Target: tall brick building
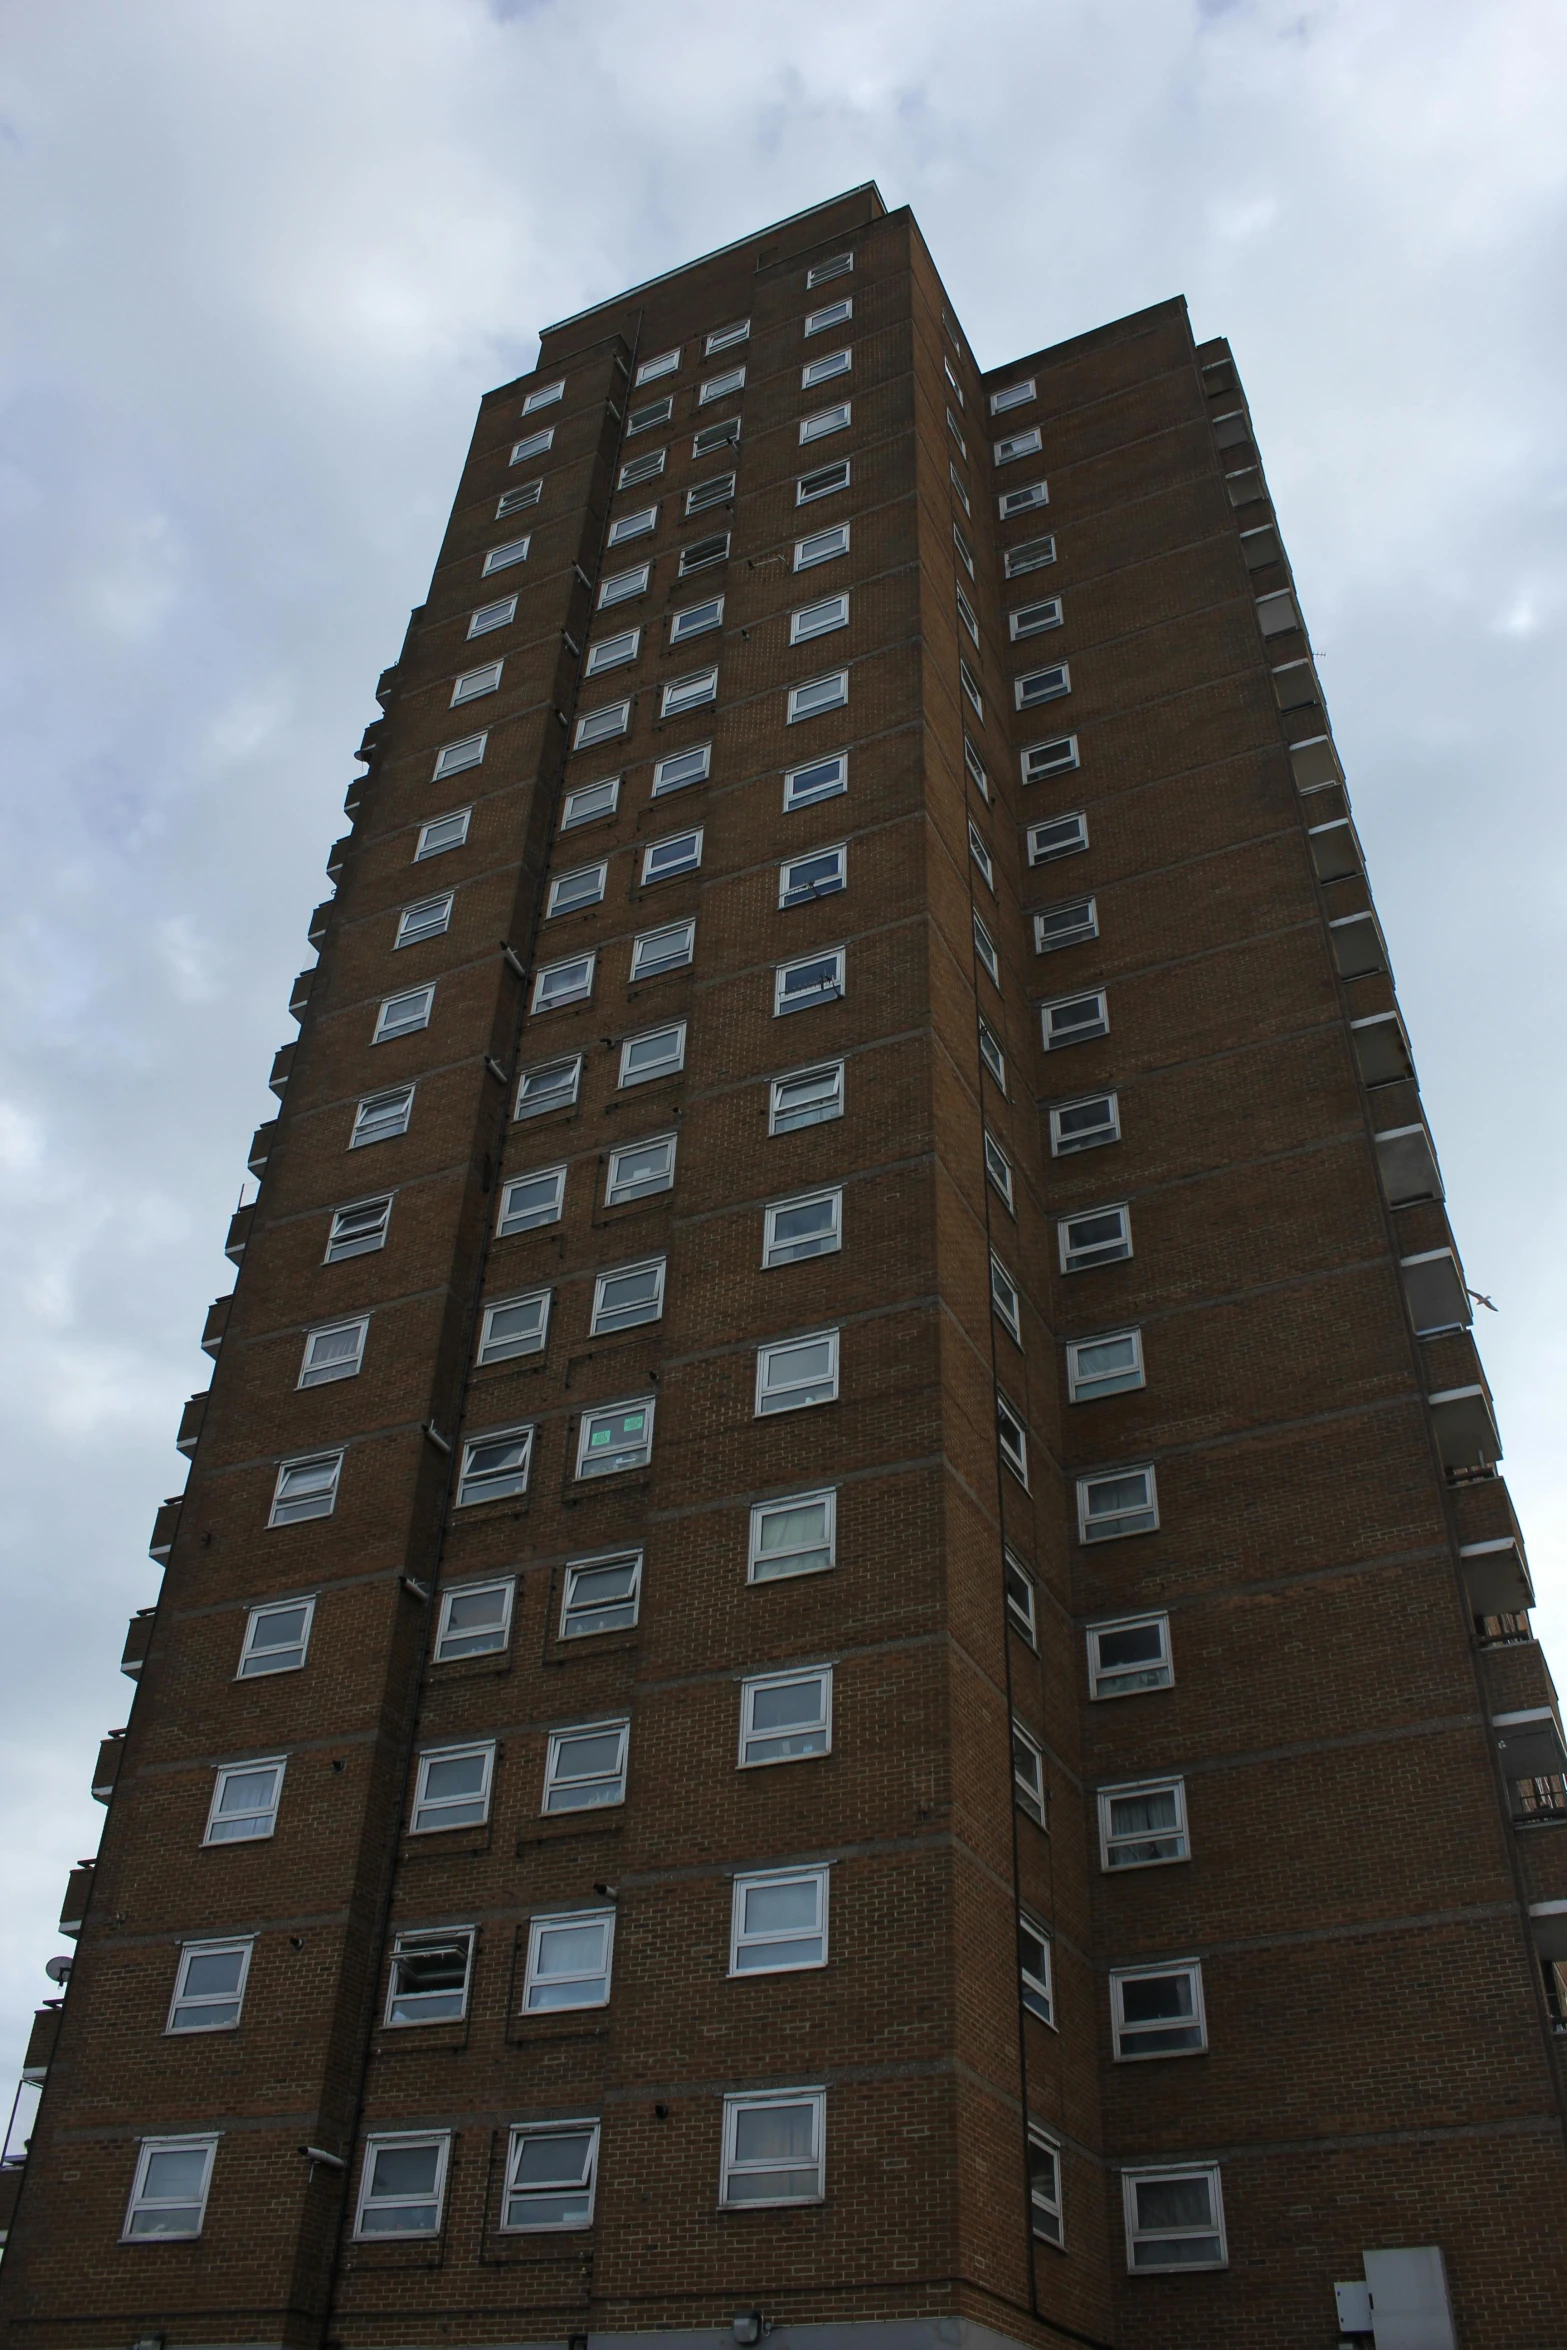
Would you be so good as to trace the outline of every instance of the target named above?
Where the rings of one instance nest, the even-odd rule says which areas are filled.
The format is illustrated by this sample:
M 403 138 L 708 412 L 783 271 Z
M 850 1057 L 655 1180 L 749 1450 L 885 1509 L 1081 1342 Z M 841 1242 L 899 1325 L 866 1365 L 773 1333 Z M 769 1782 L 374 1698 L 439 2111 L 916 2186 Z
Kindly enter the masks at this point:
M 216 1368 L 181 1429 L 190 1483 L 158 1516 L 163 1597 L 131 1625 L 132 1720 L 102 1751 L 103 1851 L 70 1879 L 75 1972 L 33 2037 L 43 2096 L 0 2279 L 9 2350 L 218 2345 L 609 2345 L 656 2335 L 833 2350 L 1335 2344 L 1553 2350 L 1567 2338 L 1562 2069 L 1567 1847 L 1562 1741 L 1440 1179 L 1313 659 L 1228 346 L 1194 341 L 1179 299 L 982 372 L 912 218 L 864 187 L 548 330 L 537 370 L 485 398 L 431 585 L 379 690 L 275 1090 L 206 1344 Z

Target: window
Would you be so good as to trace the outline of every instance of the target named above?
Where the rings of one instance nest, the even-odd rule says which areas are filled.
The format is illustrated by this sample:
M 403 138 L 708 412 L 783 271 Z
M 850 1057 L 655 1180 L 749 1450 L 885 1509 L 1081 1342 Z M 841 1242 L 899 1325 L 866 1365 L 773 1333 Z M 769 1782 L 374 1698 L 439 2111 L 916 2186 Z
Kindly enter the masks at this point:
M 1083 1212 L 1057 1220 L 1060 1269 L 1064 1274 L 1130 1258 L 1133 1252 L 1128 1207 L 1122 1204 Z
M 1220 2268 L 1228 2266 L 1218 2166 L 1201 2165 L 1122 2173 L 1128 2271 L 1133 2273 Z
M 848 671 L 840 671 L 790 688 L 788 698 L 788 723 L 792 724 L 846 705 L 849 697 Z
M 790 1971 L 826 1966 L 827 1954 L 828 1867 L 737 1876 L 733 1886 L 729 1973 L 733 1975 Z
M 474 1941 L 473 1929 L 399 1933 L 394 1941 L 384 2022 L 389 2026 L 418 2025 L 461 2020 L 466 2011 Z
M 434 985 L 427 986 L 400 993 L 383 1001 L 379 1008 L 372 1040 L 376 1044 L 418 1031 L 428 1025 L 433 1004 Z
M 1104 1093 L 1050 1107 L 1051 1150 L 1053 1156 L 1066 1155 L 1074 1151 L 1120 1140 L 1118 1097 L 1113 1093 Z
M 1009 1549 L 1004 1554 L 1004 1588 L 1007 1613 L 1013 1625 L 1031 1645 L 1037 1647 L 1037 1622 L 1036 1589 L 1033 1577 Z
M 537 504 L 541 501 L 543 481 L 539 478 L 509 490 L 501 496 L 496 509 L 496 518 L 501 519 Z M 526 553 L 527 540 L 512 542 Z M 499 564 L 491 564 L 487 556 L 485 569 L 499 568 Z
M 661 716 L 668 717 L 716 702 L 718 672 L 715 666 L 664 685 L 661 698 Z
M 847 457 L 809 472 L 796 481 L 796 505 L 803 505 L 849 486 L 851 475 L 851 462 Z
M 995 888 L 994 866 L 988 846 L 971 819 L 968 825 L 968 843 L 971 857 L 988 889 L 994 894 Z
M 1022 779 L 1025 785 L 1041 781 L 1065 772 L 1076 770 L 1080 763 L 1077 737 L 1073 734 L 1028 747 L 1021 755 Z
M 456 1496 L 457 1507 L 475 1504 L 526 1492 L 529 1480 L 534 1431 L 531 1425 L 496 1432 L 464 1442 Z
M 482 733 L 442 746 L 437 752 L 431 780 L 441 780 L 479 765 L 483 760 L 488 735 Z
M 991 935 L 976 910 L 971 917 L 975 951 L 977 959 L 994 986 L 999 990 L 1001 985 L 1001 975 L 999 955 Z
M 844 1109 L 844 1064 L 840 1062 L 792 1073 L 771 1081 L 770 1095 L 769 1132 L 775 1135 L 841 1116 Z
M 847 591 L 792 612 L 790 622 L 790 644 L 798 644 L 849 625 L 850 601 Z M 795 711 L 791 705 L 791 716 L 810 714 Z M 844 679 L 844 690 L 839 699 L 846 699 L 847 687 Z
M 574 1105 L 577 1101 L 583 1064 L 581 1054 L 565 1059 L 551 1062 L 523 1072 L 519 1080 L 515 1114 L 519 1119 L 543 1115 L 549 1111 Z
M 534 389 L 525 398 L 522 410 L 524 416 L 535 413 L 562 400 L 566 382 L 562 379 L 552 384 Z
M 256 1678 L 304 1667 L 313 1621 L 314 1597 L 256 1606 L 250 1610 L 242 1643 L 236 1678 Z
M 1168 1616 L 1156 1613 L 1093 1626 L 1087 1632 L 1090 1693 L 1095 1700 L 1167 1687 L 1174 1681 Z
M 1042 1040 L 1047 1051 L 1106 1036 L 1109 1026 L 1107 999 L 1103 989 L 1082 995 L 1061 999 L 1041 1006 Z
M 589 2227 L 593 2217 L 599 2134 L 598 2120 L 580 2120 L 517 2128 L 511 2132 L 501 2226 L 507 2232 L 565 2231 Z
M 508 625 L 515 617 L 518 600 L 516 594 L 507 598 L 493 602 L 474 611 L 471 615 L 466 635 L 470 640 Z
M 795 543 L 792 568 L 797 572 L 847 554 L 851 543 L 851 525 L 847 522 L 810 535 Z
M 440 1832 L 484 1824 L 488 1817 L 495 1750 L 492 1742 L 462 1747 L 430 1750 L 419 1755 L 410 1833 Z
M 284 1463 L 279 1467 L 268 1523 L 272 1528 L 332 1515 L 334 1508 L 344 1455 L 341 1451 Z
M 238 2026 L 253 1944 L 248 1937 L 233 1940 L 187 1943 L 181 1948 L 174 1989 L 165 2029 L 168 2033 L 213 2031 Z
M 1033 400 L 1036 395 L 1035 379 L 1024 379 L 1002 388 L 991 395 L 989 405 L 991 414 L 1000 414 Z
M 824 2195 L 824 2152 L 825 2090 L 819 2088 L 725 2097 L 720 2200 L 723 2206 L 761 2207 L 821 2201 Z
M 609 2001 L 614 1922 L 613 1909 L 534 1918 L 530 1920 L 522 2012 L 535 2013 L 604 2007 Z
M 1047 535 L 1020 544 L 1006 551 L 1004 557 L 1005 577 L 1014 578 L 1053 563 L 1056 558 L 1056 548 L 1053 536 Z
M 1063 607 L 1061 597 L 1051 597 L 1011 611 L 1008 616 L 1009 638 L 1015 642 L 1063 625 Z
M 708 405 L 743 389 L 746 381 L 746 370 L 743 365 L 725 371 L 701 382 L 698 391 L 698 406 Z
M 845 992 L 845 949 L 838 948 L 777 967 L 775 974 L 774 1012 L 778 1016 L 842 998 Z
M 433 2236 L 439 2233 L 450 2139 L 448 2132 L 371 2137 L 366 2142 L 355 2231 L 358 2238 L 403 2238 Z
M 983 1146 L 986 1175 L 1010 1212 L 1015 1213 L 1013 1171 L 1010 1161 L 993 1136 L 986 1132 L 983 1139 Z
M 542 1809 L 548 1815 L 616 1805 L 624 1802 L 630 1724 L 624 1718 L 573 1727 L 549 1734 Z
M 949 479 L 952 490 L 958 499 L 966 516 L 971 515 L 971 504 L 967 487 L 958 473 L 955 463 L 949 461 Z
M 640 642 L 640 628 L 631 628 L 600 640 L 589 646 L 584 667 L 584 676 L 592 676 L 633 661 L 637 658 Z
M 826 1489 L 753 1505 L 750 1514 L 747 1579 L 752 1584 L 830 1570 L 835 1564 L 836 1518 L 836 1489 Z
M 712 477 L 688 490 L 685 499 L 685 512 L 688 517 L 731 501 L 734 494 L 736 476 L 732 472 Z
M 673 1133 L 622 1146 L 610 1152 L 606 1182 L 606 1205 L 617 1205 L 673 1188 L 677 1142 Z
M 708 333 L 704 346 L 704 353 L 709 356 L 748 340 L 751 322 L 748 316 Z
M 852 366 L 852 348 L 845 347 L 807 363 L 802 369 L 801 388 L 808 389 L 838 377 L 850 371 Z M 816 437 L 807 433 L 802 425 L 801 439 Z
M 508 1646 L 514 1587 L 511 1577 L 498 1582 L 453 1587 L 442 1594 L 434 1656 L 436 1662 L 458 1661 L 465 1658 L 502 1652 Z
M 785 772 L 783 805 L 786 813 L 847 791 L 847 753 L 837 753 Z
M 560 1626 L 561 1638 L 578 1638 L 632 1627 L 637 1622 L 643 1553 L 636 1550 L 615 1555 L 567 1563 Z
M 563 802 L 561 830 L 571 829 L 613 814 L 617 808 L 620 780 L 618 776 L 605 779 L 567 793 Z
M 452 688 L 451 703 L 453 707 L 498 690 L 503 670 L 503 662 L 498 660 L 457 677 Z
M 668 450 L 661 448 L 646 452 L 622 465 L 617 476 L 617 490 L 622 490 L 658 476 L 664 471 Z
M 1026 1428 L 1021 1417 L 1005 1398 L 998 1393 L 997 1400 L 998 1441 L 1002 1460 L 1026 1488 L 1029 1482 Z
M 964 694 L 978 719 L 983 723 L 984 712 L 982 695 L 978 682 L 966 661 L 960 658 L 959 663 L 960 683 Z
M 693 436 L 692 447 L 693 458 L 699 459 L 727 446 L 737 445 L 741 436 L 741 417 L 737 414 L 702 428 Z
M 852 271 L 854 264 L 854 254 L 852 250 L 829 258 L 809 267 L 806 278 L 807 290 L 840 275 Z
M 853 296 L 845 296 L 806 314 L 802 332 L 808 338 L 851 319 L 853 314 Z
M 1085 1475 L 1077 1479 L 1079 1539 L 1084 1543 L 1156 1531 L 1159 1524 L 1155 1472 L 1150 1464 L 1129 1469 Z
M 646 1466 L 650 1459 L 654 1422 L 654 1399 L 647 1398 L 584 1410 L 579 1423 L 575 1476 L 580 1480 Z
M 808 902 L 824 895 L 837 893 L 846 887 L 846 845 L 840 844 L 826 849 L 806 853 L 780 864 L 778 904 L 783 908 Z
M 574 748 L 581 749 L 625 734 L 629 730 L 631 702 L 627 699 L 599 707 L 578 719 L 574 735 Z
M 992 1253 L 990 1260 L 990 1293 L 993 1310 L 1017 1345 L 1022 1345 L 1020 1294 L 1014 1281 L 1000 1260 Z
M 976 576 L 973 555 L 967 540 L 958 524 L 954 521 L 952 526 L 954 546 L 960 561 L 971 581 Z
M 1155 1865 L 1189 1859 L 1184 1784 L 1179 1778 L 1100 1789 L 1098 1799 L 1102 1869 L 1106 1870 Z
M 976 648 L 979 644 L 979 635 L 977 618 L 969 601 L 960 586 L 955 586 L 955 600 L 959 617 Z
M 548 919 L 596 905 L 604 899 L 608 863 L 600 862 L 589 867 L 572 870 L 551 881 L 546 912 Z
M 1041 480 L 1026 486 L 1014 489 L 1000 495 L 998 505 L 999 517 L 1004 521 L 1018 514 L 1042 507 L 1048 503 L 1048 488 L 1046 482 Z
M 724 597 L 718 596 L 693 606 L 684 608 L 670 615 L 669 630 L 671 644 L 682 642 L 689 638 L 721 627 L 724 609 Z
M 218 1768 L 203 1840 L 204 1845 L 269 1839 L 275 1830 L 286 1763 L 281 1757 Z
M 1060 2147 L 1042 2128 L 1030 2121 L 1027 2136 L 1027 2157 L 1032 2231 L 1035 2236 L 1059 2247 L 1063 2242 Z
M 800 420 L 798 431 L 799 442 L 803 445 L 819 440 L 849 426 L 852 418 L 852 402 L 845 401 L 826 408 Z
M 987 805 L 991 802 L 991 788 L 989 776 L 978 751 L 965 731 L 963 740 L 964 746 L 964 764 L 967 773 Z
M 762 1676 L 742 1682 L 739 1767 L 760 1767 L 825 1755 L 831 1750 L 832 1698 L 832 1670 L 831 1666 Z
M 1028 861 L 1032 868 L 1061 857 L 1085 851 L 1088 845 L 1086 816 L 1079 811 L 1060 818 L 1032 826 L 1028 830 Z
M 1143 1387 L 1145 1378 L 1140 1330 L 1133 1329 L 1097 1338 L 1067 1343 L 1066 1354 L 1069 1399 L 1076 1403 Z
M 731 539 L 727 531 L 689 543 L 681 550 L 678 569 L 680 578 L 684 578 L 702 569 L 728 560 Z
M 401 910 L 398 919 L 394 942 L 394 950 L 445 934 L 450 925 L 455 893 L 447 893 L 418 902 Z
M 514 464 L 548 452 L 552 446 L 555 431 L 553 426 L 535 432 L 517 441 L 511 449 L 509 464 Z
M 497 1300 L 484 1306 L 476 1362 L 482 1366 L 542 1352 L 546 1343 L 552 1293 L 547 1289 L 519 1296 Z
M 1066 696 L 1070 691 L 1069 667 L 1063 663 L 1020 676 L 1014 682 L 1015 705 L 1020 711 Z M 1025 770 L 1025 781 L 1037 780 L 1036 776 Z
M 644 886 L 699 869 L 702 855 L 703 830 L 699 827 L 646 845 L 643 852 L 641 880 Z
M 456 849 L 466 844 L 472 813 L 471 806 L 427 822 L 420 827 L 413 860 L 418 861 Z
M 1171 1965 L 1111 1972 L 1110 1991 L 1115 2055 L 1117 2062 L 1204 2052 L 1207 2044 L 1200 1961 L 1194 1960 Z
M 626 1040 L 622 1044 L 618 1083 L 622 1088 L 679 1072 L 684 1066 L 686 1023 L 682 1021 Z
M 200 2236 L 218 2141 L 216 2136 L 141 2140 L 132 2189 L 122 2231 L 122 2241 L 193 2239 Z
M 813 1406 L 837 1399 L 839 1388 L 839 1335 L 836 1329 L 759 1346 L 756 1357 L 755 1412 L 758 1417 Z
M 589 1335 L 602 1335 L 657 1321 L 662 1315 L 666 1262 L 662 1257 L 601 1274 L 596 1279 Z
M 591 998 L 596 958 L 593 952 L 556 963 L 540 966 L 535 973 L 530 1010 L 536 1015 Z
M 678 370 L 681 358 L 681 348 L 677 347 L 654 356 L 638 366 L 633 383 L 638 387 L 661 378 Z
M 999 466 L 1009 463 L 1025 455 L 1038 453 L 1042 446 L 1041 428 L 1036 426 L 997 440 L 993 446 L 994 463 Z
M 657 504 L 627 513 L 612 522 L 606 536 L 606 546 L 613 547 L 650 533 L 656 528 L 658 513 Z
M 771 1268 L 838 1251 L 841 1247 L 842 1191 L 835 1188 L 768 1205 L 764 1212 L 763 1267 Z
M 671 970 L 689 965 L 693 961 L 695 922 L 690 920 L 637 936 L 633 942 L 629 977 L 633 981 L 645 980 Z
M 625 422 L 625 437 L 632 437 L 671 420 L 673 409 L 672 397 L 666 396 L 630 409 Z
M 392 1205 L 392 1194 L 334 1210 L 330 1224 L 324 1262 L 338 1262 L 379 1250 L 386 1242 Z
M 966 407 L 966 399 L 951 364 L 950 358 L 943 353 L 943 370 L 947 382 L 957 399 L 960 408 Z
M 1018 1807 L 1043 1828 L 1046 1823 L 1043 1751 L 1032 1735 L 1014 1718 L 1011 1724 L 1011 1750 L 1014 1799 Z
M 1092 896 L 1063 902 L 1035 913 L 1033 921 L 1036 952 L 1045 953 L 1096 938 L 1098 933 L 1096 900 Z
M 949 405 L 945 412 L 946 422 L 960 452 L 966 459 L 966 442 L 960 424 Z
M 598 600 L 600 609 L 619 604 L 643 594 L 649 586 L 652 564 L 645 562 L 608 576 L 601 583 Z
M 663 758 L 654 764 L 651 796 L 657 798 L 694 782 L 707 780 L 710 770 L 711 743 L 703 743 Z

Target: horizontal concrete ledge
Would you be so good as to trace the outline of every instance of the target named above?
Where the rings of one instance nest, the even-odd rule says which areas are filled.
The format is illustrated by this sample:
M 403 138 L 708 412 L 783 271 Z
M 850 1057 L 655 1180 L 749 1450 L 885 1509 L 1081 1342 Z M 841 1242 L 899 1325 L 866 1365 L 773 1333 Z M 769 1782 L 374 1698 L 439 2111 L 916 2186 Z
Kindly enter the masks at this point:
M 778 2320 L 766 2338 L 773 2350 L 1027 2350 L 1019 2338 L 1001 2334 L 981 2324 L 957 2316 L 921 2319 L 849 2321 L 793 2324 Z M 588 2350 L 735 2350 L 728 2322 L 709 2330 L 650 2329 L 632 2332 L 587 2332 Z M 569 2350 L 565 2335 L 528 2342 L 488 2343 L 470 2346 L 472 2350 Z M 456 2343 L 428 2344 L 398 2341 L 394 2350 L 471 2350 L 469 2346 Z M 275 2350 L 273 2345 L 191 2345 L 189 2350 Z M 754 2304 L 767 2319 L 766 2296 Z M 1063 2338 L 1079 2341 L 1087 2338 L 1073 2330 Z M 1043 2316 L 1039 2322 L 1049 2330 L 1052 2321 Z

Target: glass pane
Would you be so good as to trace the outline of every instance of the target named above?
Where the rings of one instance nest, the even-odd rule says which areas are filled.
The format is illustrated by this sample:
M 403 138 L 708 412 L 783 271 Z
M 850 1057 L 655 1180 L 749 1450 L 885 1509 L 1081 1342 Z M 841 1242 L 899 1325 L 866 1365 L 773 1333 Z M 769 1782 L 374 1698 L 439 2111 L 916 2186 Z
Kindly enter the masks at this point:
M 398 1953 L 394 1961 L 396 1985 L 399 1994 L 424 1994 L 461 1989 L 467 1984 L 468 1948 L 466 1941 L 410 1947 Z
M 253 1654 L 278 1650 L 298 1650 L 302 1644 L 309 1615 L 308 1607 L 303 1606 L 275 1611 L 255 1619 L 251 1632 L 250 1649 Z
M 602 1975 L 605 1959 L 606 1930 L 602 1922 L 582 1925 L 544 1927 L 540 1930 L 535 1957 L 535 1973 L 541 1977 L 580 1977 Z
M 739 2109 L 735 2124 L 735 2160 L 749 2162 L 768 2160 L 811 2159 L 814 2151 L 814 2105 L 802 2104 Z
M 525 2137 L 519 2141 L 514 2154 L 511 2184 L 518 2187 L 578 2186 L 586 2180 L 593 2142 L 591 2131 Z
M 818 1921 L 820 1887 L 815 1879 L 798 1882 L 747 1887 L 743 1894 L 743 1931 L 748 1935 L 814 1932 Z
M 1194 2011 L 1191 1979 L 1185 1972 L 1173 1975 L 1122 1980 L 1120 1991 L 1123 2016 L 1128 2024 L 1192 2017 Z
M 242 1949 L 222 1952 L 192 1954 L 187 1961 L 182 1996 L 186 2000 L 233 1994 L 238 1990 L 245 1963 L 245 1953 Z
M 148 2158 L 142 2191 L 143 2199 L 166 2201 L 184 2198 L 199 2202 L 207 2164 L 207 2150 L 203 2148 L 154 2151 Z
M 1136 1796 L 1112 1798 L 1110 1806 L 1112 1832 L 1117 1835 L 1131 1835 L 1173 1829 L 1177 1823 L 1175 1791 L 1167 1789 Z
M 480 1753 L 430 1761 L 426 1767 L 424 1798 L 426 1802 L 442 1802 L 480 1794 L 484 1786 L 488 1756 Z
M 1162 1628 L 1156 1623 L 1104 1631 L 1097 1636 L 1101 1666 L 1107 1670 L 1158 1661 L 1162 1658 Z
M 1138 2228 L 1146 2230 L 1212 2227 L 1210 2183 L 1204 2175 L 1186 2178 L 1135 2182 Z
M 269 1768 L 263 1771 L 231 1774 L 224 1780 L 219 1798 L 218 1809 L 220 1815 L 253 1812 L 269 1808 L 276 1781 L 276 1771 Z
M 614 1774 L 618 1769 L 621 1733 L 617 1730 L 563 1736 L 558 1745 L 557 1777 L 572 1780 Z

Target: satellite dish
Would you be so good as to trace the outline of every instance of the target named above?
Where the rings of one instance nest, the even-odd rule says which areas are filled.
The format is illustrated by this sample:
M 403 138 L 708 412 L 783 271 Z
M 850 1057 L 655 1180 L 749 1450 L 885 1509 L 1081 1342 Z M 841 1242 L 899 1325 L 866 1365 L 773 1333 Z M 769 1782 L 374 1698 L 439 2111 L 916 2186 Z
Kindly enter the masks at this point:
M 49 1959 L 45 1965 L 45 1974 L 52 1982 L 63 1986 L 69 1979 L 72 1968 L 72 1959 L 70 1955 L 57 1955 Z

